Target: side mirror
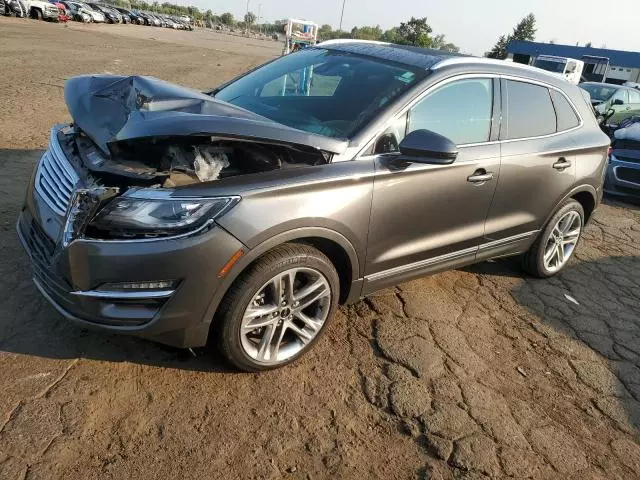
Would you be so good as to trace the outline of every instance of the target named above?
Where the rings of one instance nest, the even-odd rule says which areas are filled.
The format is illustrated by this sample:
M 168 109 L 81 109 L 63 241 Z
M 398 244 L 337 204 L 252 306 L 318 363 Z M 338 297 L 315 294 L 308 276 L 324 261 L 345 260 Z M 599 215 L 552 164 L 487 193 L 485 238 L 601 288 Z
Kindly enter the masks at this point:
M 456 159 L 458 152 L 456 144 L 444 136 L 428 130 L 415 130 L 406 136 L 399 146 L 400 153 L 405 160 L 416 163 L 443 164 L 450 164 Z
M 615 99 L 614 101 L 613 99 L 612 105 L 622 105 L 624 104 L 622 100 L 620 99 Z

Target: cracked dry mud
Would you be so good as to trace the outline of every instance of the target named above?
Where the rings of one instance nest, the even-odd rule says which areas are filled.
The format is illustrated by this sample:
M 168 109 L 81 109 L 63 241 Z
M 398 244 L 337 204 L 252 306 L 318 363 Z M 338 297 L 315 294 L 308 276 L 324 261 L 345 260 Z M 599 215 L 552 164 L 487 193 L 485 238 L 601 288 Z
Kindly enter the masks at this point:
M 112 70 L 116 54 L 120 73 L 139 71 L 204 89 L 231 76 L 260 58 L 227 53 L 196 45 L 201 37 L 193 36 L 191 45 L 174 45 L 171 31 L 152 29 L 159 42 L 126 36 L 128 30 L 95 30 L 0 18 L 3 54 L 16 88 L 0 85 L 0 167 L 0 278 L 3 293 L 0 339 L 0 479 L 183 478 L 451 478 L 622 479 L 640 478 L 640 448 L 637 443 L 640 412 L 640 211 L 635 207 L 616 204 L 602 205 L 567 269 L 556 278 L 541 281 L 522 275 L 513 260 L 486 263 L 404 284 L 341 310 L 316 348 L 292 367 L 257 375 L 230 372 L 216 355 L 197 349 L 197 357 L 145 341 L 80 330 L 66 323 L 40 298 L 30 279 L 28 263 L 15 237 L 14 224 L 30 172 L 46 143 L 48 124 L 66 119 L 60 89 L 41 85 L 80 72 Z M 207 64 L 185 69 L 166 58 L 192 66 L 206 54 Z M 60 62 L 55 55 L 62 49 L 72 61 Z

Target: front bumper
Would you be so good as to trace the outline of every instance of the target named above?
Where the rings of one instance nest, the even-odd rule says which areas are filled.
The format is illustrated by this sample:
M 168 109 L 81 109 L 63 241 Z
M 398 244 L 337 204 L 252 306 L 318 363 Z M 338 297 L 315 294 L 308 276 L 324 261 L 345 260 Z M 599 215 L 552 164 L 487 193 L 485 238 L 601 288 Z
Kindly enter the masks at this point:
M 63 223 L 64 219 L 52 209 L 34 186 L 35 173 L 28 187 L 25 204 L 17 222 L 18 236 L 31 261 L 35 283 L 44 296 L 66 318 L 84 326 L 119 333 L 131 334 L 178 347 L 190 347 L 203 346 L 206 342 L 211 319 L 206 316 L 215 293 L 222 281 L 217 274 L 237 251 L 245 246 L 218 225 L 201 234 L 181 238 L 125 241 L 111 241 L 77 238 L 64 248 L 56 234 L 55 223 Z M 157 291 L 136 290 L 133 299 L 130 292 L 108 290 L 105 295 L 105 284 L 128 282 L 149 282 L 166 280 L 177 281 L 177 286 L 159 296 Z
M 616 157 L 615 152 L 611 154 L 607 168 L 604 186 L 604 191 L 609 194 L 631 197 L 636 197 L 640 198 L 640 158 L 638 159 L 624 157 L 620 158 Z

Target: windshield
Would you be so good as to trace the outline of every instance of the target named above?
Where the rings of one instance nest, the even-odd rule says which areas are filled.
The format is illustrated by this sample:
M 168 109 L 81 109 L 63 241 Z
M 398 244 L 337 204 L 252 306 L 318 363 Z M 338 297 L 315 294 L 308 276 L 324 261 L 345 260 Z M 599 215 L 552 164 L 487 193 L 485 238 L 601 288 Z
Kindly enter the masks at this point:
M 294 128 L 335 138 L 348 138 L 390 102 L 426 76 L 426 71 L 415 68 L 318 48 L 309 48 L 280 58 L 248 74 L 225 87 L 215 94 L 216 98 L 246 109 L 272 120 Z
M 590 95 L 592 100 L 601 101 L 605 101 L 609 99 L 616 92 L 616 88 L 600 84 L 581 84 L 580 87 L 587 91 Z
M 567 61 L 559 61 L 544 59 L 537 59 L 534 63 L 535 67 L 548 71 L 556 73 L 564 73 L 565 66 Z

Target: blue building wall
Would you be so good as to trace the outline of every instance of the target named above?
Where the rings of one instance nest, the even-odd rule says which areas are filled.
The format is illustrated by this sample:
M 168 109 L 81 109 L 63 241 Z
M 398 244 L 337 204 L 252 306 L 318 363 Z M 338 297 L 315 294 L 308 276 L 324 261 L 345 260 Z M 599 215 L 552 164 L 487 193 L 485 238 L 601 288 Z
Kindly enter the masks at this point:
M 580 59 L 585 56 L 600 57 L 604 57 L 609 58 L 611 64 L 619 67 L 634 68 L 640 68 L 640 52 L 634 52 L 567 45 L 553 44 L 515 40 L 510 42 L 507 48 L 508 53 L 528 55 L 534 57 L 541 55 L 552 55 Z

